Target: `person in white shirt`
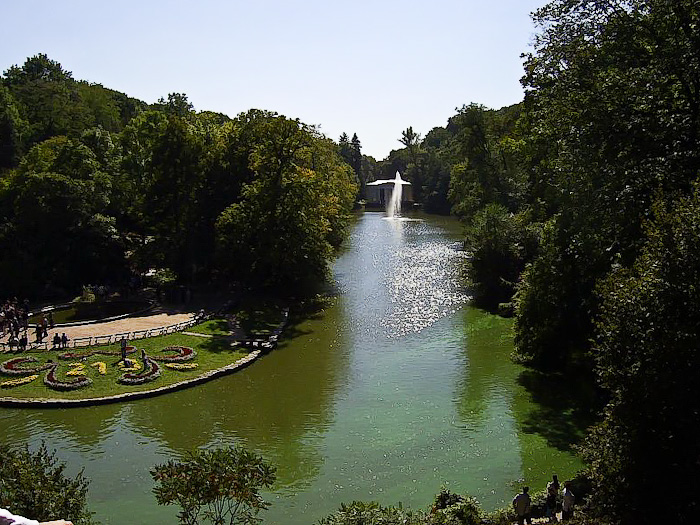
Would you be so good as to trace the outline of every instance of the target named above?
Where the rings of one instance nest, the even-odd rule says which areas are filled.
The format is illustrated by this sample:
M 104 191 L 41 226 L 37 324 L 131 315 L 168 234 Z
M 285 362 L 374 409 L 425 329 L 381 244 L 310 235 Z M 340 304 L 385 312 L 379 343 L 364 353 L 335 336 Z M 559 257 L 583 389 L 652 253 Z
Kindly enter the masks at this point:
M 562 494 L 562 521 L 565 521 L 569 519 L 573 516 L 573 509 L 575 501 L 575 495 L 570 491 L 571 483 L 567 481 L 564 486 L 565 487 Z
M 0 525 L 73 525 L 71 521 L 63 520 L 58 520 L 46 522 L 40 522 L 13 514 L 9 511 L 0 507 Z

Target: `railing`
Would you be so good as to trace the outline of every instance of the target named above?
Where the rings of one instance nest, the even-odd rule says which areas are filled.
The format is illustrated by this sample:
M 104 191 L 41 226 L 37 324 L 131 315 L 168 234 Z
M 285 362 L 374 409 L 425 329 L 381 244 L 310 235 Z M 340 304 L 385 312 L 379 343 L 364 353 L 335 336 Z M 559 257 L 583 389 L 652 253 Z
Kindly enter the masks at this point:
M 114 334 L 82 337 L 78 337 L 71 339 L 68 343 L 68 347 L 82 347 L 102 345 L 107 345 L 117 343 L 123 338 L 130 340 L 141 339 L 180 332 L 205 320 L 207 316 L 199 314 L 192 319 L 171 325 L 148 329 L 139 330 Z M 34 342 L 27 344 L 27 349 L 34 349 L 47 350 L 55 348 L 47 340 L 40 343 Z M 9 343 L 0 343 L 0 351 L 4 352 L 10 349 Z M 13 345 L 13 349 L 18 349 L 17 345 Z

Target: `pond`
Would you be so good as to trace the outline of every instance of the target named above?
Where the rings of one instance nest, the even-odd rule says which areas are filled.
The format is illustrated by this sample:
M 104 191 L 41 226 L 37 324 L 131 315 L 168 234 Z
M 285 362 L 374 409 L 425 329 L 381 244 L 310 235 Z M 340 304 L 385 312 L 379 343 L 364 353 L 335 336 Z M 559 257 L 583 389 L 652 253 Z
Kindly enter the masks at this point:
M 176 509 L 156 505 L 148 468 L 194 448 L 240 444 L 259 453 L 277 467 L 278 483 L 267 499 L 273 504 L 263 515 L 265 524 L 311 524 L 336 509 L 341 503 L 361 499 L 425 509 L 442 486 L 474 496 L 489 510 L 508 504 L 522 482 L 541 489 L 554 472 L 564 480 L 581 467 L 570 448 L 580 437 L 584 427 L 568 387 L 528 372 L 510 361 L 512 322 L 469 307 L 459 279 L 465 256 L 460 249 L 460 225 L 452 219 L 417 215 L 399 220 L 387 220 L 382 213 L 360 214 L 346 247 L 333 265 L 338 294 L 332 305 L 314 318 L 291 327 L 280 347 L 243 371 L 199 387 L 151 399 L 92 408 L 40 410 L 0 409 L 1 441 L 35 446 L 43 440 L 68 464 L 71 474 L 82 468 L 91 480 L 89 505 L 103 524 L 123 523 L 125 509 L 141 523 L 176 523 Z

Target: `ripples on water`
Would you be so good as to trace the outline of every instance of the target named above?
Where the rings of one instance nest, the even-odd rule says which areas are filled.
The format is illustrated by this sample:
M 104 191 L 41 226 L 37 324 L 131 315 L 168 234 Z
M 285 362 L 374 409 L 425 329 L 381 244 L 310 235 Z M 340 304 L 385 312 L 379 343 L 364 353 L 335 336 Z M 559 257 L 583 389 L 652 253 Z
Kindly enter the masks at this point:
M 467 255 L 461 249 L 460 243 L 446 243 L 443 231 L 420 220 L 393 220 L 393 242 L 389 242 L 390 248 L 376 252 L 376 262 L 384 279 L 389 305 L 380 323 L 389 338 L 396 338 L 412 332 L 420 332 L 463 305 L 469 298 L 458 277 Z M 432 237 L 436 240 L 425 240 Z

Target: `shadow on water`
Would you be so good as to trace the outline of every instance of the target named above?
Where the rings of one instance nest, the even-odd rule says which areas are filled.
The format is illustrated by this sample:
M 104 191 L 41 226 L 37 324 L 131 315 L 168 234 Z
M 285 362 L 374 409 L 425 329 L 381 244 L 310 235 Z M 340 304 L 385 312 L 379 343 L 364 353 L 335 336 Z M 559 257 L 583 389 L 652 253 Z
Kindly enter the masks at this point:
M 597 391 L 590 378 L 579 375 L 575 376 L 559 373 L 547 373 L 531 370 L 520 372 L 518 382 L 530 395 L 533 403 L 521 423 L 523 432 L 541 435 L 550 446 L 563 451 L 573 451 L 574 446 L 580 443 L 590 426 L 597 421 L 601 406 Z

